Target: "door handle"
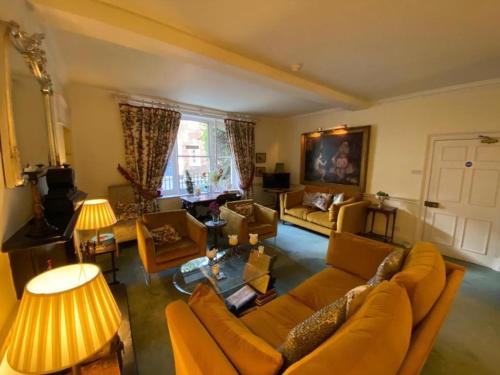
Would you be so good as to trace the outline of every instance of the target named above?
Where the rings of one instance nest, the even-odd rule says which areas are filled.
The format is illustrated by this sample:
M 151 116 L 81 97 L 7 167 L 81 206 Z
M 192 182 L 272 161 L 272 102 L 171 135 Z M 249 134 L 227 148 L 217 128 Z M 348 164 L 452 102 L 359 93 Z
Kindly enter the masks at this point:
M 424 201 L 424 206 L 434 208 L 438 208 L 439 206 L 439 202 L 428 201 Z

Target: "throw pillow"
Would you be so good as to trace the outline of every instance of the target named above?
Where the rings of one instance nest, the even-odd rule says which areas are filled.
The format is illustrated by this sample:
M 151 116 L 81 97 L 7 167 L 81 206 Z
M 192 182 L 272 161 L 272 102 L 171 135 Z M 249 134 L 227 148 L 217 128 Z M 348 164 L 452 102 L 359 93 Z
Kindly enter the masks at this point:
M 201 322 L 235 367 L 240 374 L 254 375 L 263 374 L 277 374 L 283 363 L 282 355 L 273 347 L 261 338 L 256 335 L 228 310 L 224 302 L 215 292 L 212 288 L 204 284 L 199 284 L 194 291 L 188 302 L 191 309 Z M 218 373 L 215 369 L 213 373 Z
M 326 193 L 318 193 L 313 202 L 313 206 L 318 208 L 323 211 L 327 212 L 332 196 L 333 195 Z
M 177 231 L 169 224 L 165 224 L 164 226 L 150 230 L 151 235 L 155 244 L 155 245 L 159 246 L 163 245 L 167 243 L 173 243 L 178 241 L 182 238 Z
M 255 216 L 253 203 L 242 203 L 234 206 L 234 211 L 246 217 L 248 221 L 248 223 L 253 223 L 256 221 Z
M 285 358 L 285 362 L 287 366 L 297 361 L 315 349 L 332 335 L 346 320 L 346 309 L 347 299 L 345 296 L 326 306 L 316 312 L 311 316 L 293 328 L 288 334 L 283 344 L 277 349 L 282 353 Z
M 304 192 L 303 197 L 302 205 L 307 206 L 313 206 L 313 203 L 319 193 L 313 192 L 315 193 L 312 193 Z
M 342 203 L 344 200 L 344 193 L 337 193 L 339 194 L 335 194 L 333 198 L 333 203 L 336 204 Z
M 406 254 L 405 250 L 401 249 L 395 249 L 390 253 L 386 256 L 377 269 L 376 273 L 366 284 L 374 286 L 385 280 L 388 280 L 398 272 L 401 270 Z
M 137 219 L 140 215 L 140 204 L 136 203 L 117 202 L 115 211 L 116 211 L 117 220 L 126 220 Z
M 361 285 L 354 288 L 349 291 L 345 295 L 347 299 L 346 308 L 346 320 L 350 318 L 363 304 L 368 295 L 373 288 L 373 286 L 367 285 Z

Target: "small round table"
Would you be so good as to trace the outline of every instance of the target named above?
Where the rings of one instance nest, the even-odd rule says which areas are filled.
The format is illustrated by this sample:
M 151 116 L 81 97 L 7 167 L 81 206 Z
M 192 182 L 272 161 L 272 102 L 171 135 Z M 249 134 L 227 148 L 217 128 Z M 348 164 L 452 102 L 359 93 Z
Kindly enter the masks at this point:
M 205 223 L 205 224 L 209 230 L 212 230 L 214 238 L 214 247 L 218 247 L 218 235 L 219 231 L 228 223 L 224 220 L 220 219 L 217 221 L 210 220 L 206 222 Z

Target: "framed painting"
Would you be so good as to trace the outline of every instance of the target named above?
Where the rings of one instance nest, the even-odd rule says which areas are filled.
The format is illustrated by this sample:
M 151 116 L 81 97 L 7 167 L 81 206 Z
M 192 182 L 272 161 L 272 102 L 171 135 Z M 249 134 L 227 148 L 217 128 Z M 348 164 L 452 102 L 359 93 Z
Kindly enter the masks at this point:
M 261 164 L 261 163 L 265 163 L 266 161 L 266 155 L 267 157 L 266 153 L 256 153 L 256 163 Z
M 340 130 L 336 129 L 303 133 L 301 137 L 301 183 L 307 185 L 320 185 L 336 187 L 353 192 L 365 192 L 369 141 L 371 126 L 362 126 L 360 127 L 352 127 Z

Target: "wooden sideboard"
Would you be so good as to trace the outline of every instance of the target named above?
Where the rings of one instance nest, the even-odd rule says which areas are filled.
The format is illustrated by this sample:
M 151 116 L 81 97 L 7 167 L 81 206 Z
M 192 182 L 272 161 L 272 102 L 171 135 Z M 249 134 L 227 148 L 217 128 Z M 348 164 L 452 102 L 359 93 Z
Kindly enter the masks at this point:
M 15 288 L 18 300 L 22 297 L 26 283 L 35 276 L 45 271 L 50 267 L 56 267 L 76 262 L 76 259 L 73 242 L 73 233 L 80 210 L 87 194 L 80 191 L 76 191 L 71 198 L 74 208 L 73 213 L 65 225 L 61 225 L 61 221 L 57 222 L 60 227 L 54 234 L 46 237 L 35 238 L 26 236 L 30 229 L 31 223 L 27 223 L 5 242 L 3 243 L 1 251 L 8 254 Z

